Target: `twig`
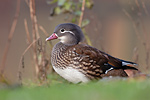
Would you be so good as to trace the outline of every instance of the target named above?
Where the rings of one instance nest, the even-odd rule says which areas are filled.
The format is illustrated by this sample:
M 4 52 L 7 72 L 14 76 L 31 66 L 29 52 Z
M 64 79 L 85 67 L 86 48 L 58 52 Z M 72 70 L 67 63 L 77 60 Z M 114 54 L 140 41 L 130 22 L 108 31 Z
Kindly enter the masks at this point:
M 136 6 L 138 7 L 139 11 L 137 15 L 139 16 L 139 19 L 141 23 L 141 26 L 143 30 L 143 35 L 145 39 L 143 40 L 143 44 L 146 50 L 148 46 L 147 44 L 148 42 L 147 41 L 148 39 L 146 38 L 148 38 L 146 29 L 144 24 L 142 20 L 142 9 L 141 8 L 144 7 L 143 8 L 145 12 L 146 14 L 146 8 L 144 2 L 142 2 L 142 3 L 142 7 L 141 6 L 140 8 L 140 2 L 139 4 L 138 0 L 135 0 Z
M 149 67 L 149 57 L 150 59 L 149 55 L 150 57 L 149 53 L 150 55 L 149 50 L 149 43 L 148 39 L 149 41 L 148 36 L 148 32 L 146 30 L 144 23 L 142 19 L 142 8 L 143 8 L 146 15 L 149 16 L 149 14 L 144 2 L 145 1 L 141 1 L 142 5 L 139 4 L 141 3 L 137 0 L 135 0 L 135 3 L 138 9 L 138 13 L 137 14 L 139 18 L 140 23 L 143 33 L 142 35 L 143 35 L 142 37 L 139 33 L 136 23 L 129 13 L 125 10 L 123 10 L 124 12 L 131 21 L 133 25 L 136 35 L 138 39 L 142 44 L 144 47 L 146 56 L 145 59 L 146 63 L 145 61 L 146 67 L 145 67 L 147 71 Z M 134 57 L 137 58 L 138 61 L 138 56 L 139 56 L 136 51 Z
M 81 14 L 79 20 L 79 24 L 78 24 L 81 28 L 82 26 L 82 22 L 84 14 L 85 6 L 85 0 L 83 0 L 82 3 Z M 84 33 L 86 41 L 88 45 L 92 45 L 92 44 L 87 34 L 85 33 Z
M 139 53 L 137 52 L 139 52 L 137 47 L 136 46 L 133 50 L 133 54 L 132 59 L 135 61 L 133 62 L 138 62 L 139 58 Z
M 24 22 L 26 33 L 28 41 L 28 44 L 31 44 L 31 40 L 29 31 L 27 23 L 27 21 L 28 20 L 24 19 Z
M 43 33 L 46 35 L 44 36 L 48 36 L 49 35 L 45 29 L 40 25 L 38 25 L 40 30 L 44 32 Z
M 84 13 L 85 7 L 85 0 L 83 0 L 82 3 L 81 13 L 79 21 L 79 24 L 77 24 L 81 27 L 82 22 Z
M 37 39 L 33 41 L 25 50 L 22 54 L 22 55 L 19 62 L 18 71 L 18 80 L 21 81 L 22 81 L 21 78 L 22 80 L 21 76 L 22 72 L 21 74 L 21 63 L 23 60 L 25 53 L 30 49 L 33 44 L 35 44 L 36 40 L 37 41 L 39 40 Z
M 129 13 L 124 9 L 123 10 L 123 11 L 127 17 L 131 20 L 135 31 L 137 37 L 141 42 L 144 46 L 145 43 L 140 36 L 137 28 L 136 25 L 135 21 L 134 21 Z
M 29 8 L 29 0 L 25 0 L 25 1 Z
M 38 27 L 37 20 L 35 12 L 35 0 L 30 0 L 29 9 L 30 7 L 30 16 L 32 21 L 32 25 L 35 32 L 37 38 L 41 37 L 39 36 Z
M 31 40 L 29 31 L 27 21 L 28 20 L 24 19 L 24 24 L 25 28 L 28 41 L 28 44 L 31 44 Z
M 149 15 L 144 2 L 140 1 L 142 2 L 142 7 L 140 7 L 140 5 L 138 1 L 139 0 L 135 0 L 135 2 L 139 10 L 140 14 L 138 14 L 141 22 L 141 27 L 142 25 L 144 39 L 143 40 L 143 45 L 146 51 L 146 56 L 145 61 L 146 59 L 146 70 L 148 70 L 149 64 L 149 44 L 148 44 L 149 42 L 148 39 L 149 41 L 148 36 L 148 32 L 147 32 L 144 24 L 141 17 L 142 17 L 142 13 L 141 10 L 142 12 L 141 8 L 143 7 L 145 14 L 149 16 Z
M 44 36 L 48 36 L 49 35 L 45 29 L 40 25 L 38 25 L 40 30 L 46 35 Z M 53 46 L 51 41 L 49 41 L 50 46 L 52 49 L 52 45 Z
M 46 60 L 47 62 L 45 54 L 46 50 L 45 52 L 46 48 L 46 41 L 44 45 L 42 45 L 42 40 L 39 40 L 41 41 L 37 41 L 39 42 L 38 45 L 39 49 L 38 49 L 40 57 L 39 58 L 39 76 L 38 76 L 40 83 L 42 83 L 47 80 L 47 72 L 46 67 L 48 63 L 47 64 Z
M 15 29 L 17 24 L 20 11 L 20 0 L 17 0 L 17 4 L 15 16 L 13 21 L 12 24 L 9 34 L 7 43 L 6 43 L 3 55 L 1 67 L 1 74 L 5 73 L 4 72 L 5 67 L 7 58 L 7 55 L 10 47 L 11 41 L 13 37 Z
M 24 19 L 24 23 L 26 32 L 27 38 L 27 43 L 28 45 L 31 44 L 31 39 L 28 27 L 27 21 L 28 20 Z M 33 56 L 32 55 L 33 51 L 32 53 L 33 48 L 32 46 L 32 50 L 30 52 L 30 56 Z M 32 58 L 33 57 L 31 57 L 31 58 Z
M 144 2 L 142 0 L 141 3 L 142 1 L 142 6 L 146 15 L 149 16 L 149 14 Z
M 45 29 L 40 25 L 39 24 L 39 29 L 46 35 L 44 36 L 48 36 L 49 35 Z M 46 41 L 44 44 L 44 49 L 43 54 L 44 54 L 42 58 L 44 58 L 45 58 L 46 54 L 45 56 L 46 48 Z M 51 41 L 49 41 L 49 46 L 50 44 L 49 48 L 50 46 L 49 52 L 53 51 L 52 50 L 52 48 L 53 46 Z M 50 71 L 53 72 L 51 71 L 53 70 L 51 66 L 50 69 L 51 67 Z M 42 65 L 46 67 L 46 64 Z M 47 61 L 42 61 L 44 63 Z M 50 61 L 50 60 L 51 59 L 47 60 Z M 50 55 L 51 57 L 51 52 Z M 45 60 L 46 59 L 44 59 L 44 60 Z
M 146 46 L 147 50 L 148 52 L 149 50 L 149 46 L 148 42 L 149 44 L 148 32 L 146 30 L 145 25 L 144 27 L 143 22 L 142 24 L 144 33 L 145 33 L 144 36 L 145 40 L 147 44 L 146 43 L 147 48 Z M 142 6 L 146 15 L 149 16 L 149 14 L 144 2 L 145 1 L 140 1 L 142 2 Z
M 141 13 L 140 5 L 138 1 L 139 0 L 135 0 L 135 2 Z
M 29 5 L 30 11 L 30 15 L 32 23 L 32 31 L 33 41 L 37 40 L 35 39 L 38 38 L 39 38 L 38 30 L 36 17 L 35 14 L 35 1 L 34 0 L 30 0 Z M 33 44 L 33 48 L 34 50 L 33 51 L 34 55 L 33 56 L 35 63 L 36 76 L 38 77 L 39 70 L 38 65 L 38 60 L 36 48 L 36 44 Z

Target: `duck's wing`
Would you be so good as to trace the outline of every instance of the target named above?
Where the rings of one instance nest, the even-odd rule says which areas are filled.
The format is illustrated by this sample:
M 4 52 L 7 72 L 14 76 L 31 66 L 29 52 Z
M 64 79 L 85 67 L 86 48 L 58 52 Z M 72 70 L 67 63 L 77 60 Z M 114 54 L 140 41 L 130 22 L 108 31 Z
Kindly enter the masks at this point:
M 133 67 L 135 64 L 135 63 L 122 60 L 111 56 L 95 48 L 88 45 L 78 44 L 79 45 L 75 45 L 72 49 L 72 51 L 75 53 L 71 56 L 72 60 L 72 63 L 79 69 L 86 74 L 89 75 L 90 78 L 94 78 L 97 77 L 97 78 L 101 77 L 102 74 L 107 74 L 110 70 L 117 69 L 122 69 L 122 70 L 130 68 L 133 69 L 137 69 Z M 120 76 L 122 75 L 117 75 Z M 116 74 L 115 76 L 117 76 Z

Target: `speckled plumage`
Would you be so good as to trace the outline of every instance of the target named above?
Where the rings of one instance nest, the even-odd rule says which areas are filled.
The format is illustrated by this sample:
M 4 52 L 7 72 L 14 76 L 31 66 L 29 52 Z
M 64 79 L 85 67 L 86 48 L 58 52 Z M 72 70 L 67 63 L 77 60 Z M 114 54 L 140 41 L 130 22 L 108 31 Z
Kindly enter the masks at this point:
M 54 69 L 57 73 L 69 81 L 75 83 L 82 82 L 86 82 L 90 80 L 97 79 L 108 76 L 119 76 L 126 77 L 128 76 L 126 72 L 123 70 L 127 69 L 138 70 L 132 66 L 134 66 L 137 64 L 130 62 L 122 60 L 119 59 L 111 56 L 95 48 L 85 44 L 79 44 L 83 39 L 83 34 L 81 30 L 77 25 L 69 23 L 64 23 L 66 24 L 61 24 L 56 27 L 53 35 L 46 39 L 49 40 L 56 39 L 56 38 L 60 39 L 60 42 L 59 42 L 54 46 L 52 51 L 51 62 Z M 127 65 L 129 64 L 130 66 Z

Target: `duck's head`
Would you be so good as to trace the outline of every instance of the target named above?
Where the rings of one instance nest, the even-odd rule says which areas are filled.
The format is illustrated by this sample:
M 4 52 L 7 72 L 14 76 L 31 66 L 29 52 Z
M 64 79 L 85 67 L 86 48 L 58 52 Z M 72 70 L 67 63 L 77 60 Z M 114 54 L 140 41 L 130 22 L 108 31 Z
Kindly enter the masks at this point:
M 70 23 L 63 23 L 65 24 L 60 24 L 57 26 L 56 27 L 53 34 L 45 40 L 47 41 L 55 39 L 59 39 L 60 41 L 61 42 L 66 45 L 75 45 L 82 41 L 84 38 L 83 32 L 82 32 L 81 28 L 77 25 Z

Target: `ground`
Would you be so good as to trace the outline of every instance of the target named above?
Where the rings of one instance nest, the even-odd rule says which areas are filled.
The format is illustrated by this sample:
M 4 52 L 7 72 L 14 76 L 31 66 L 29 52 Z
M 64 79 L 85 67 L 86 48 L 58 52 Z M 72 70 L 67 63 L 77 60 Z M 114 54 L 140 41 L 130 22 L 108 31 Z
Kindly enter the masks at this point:
M 107 79 L 103 79 L 99 81 L 90 82 L 85 84 L 82 83 L 78 84 L 73 84 L 66 81 L 60 81 L 59 79 L 55 80 L 53 77 L 53 81 L 49 82 L 51 83 L 47 85 L 40 85 L 40 86 L 33 84 L 27 85 L 27 84 L 20 87 L 21 86 L 17 86 L 2 88 L 0 90 L 0 100 L 68 100 L 66 99 L 71 100 L 149 100 L 150 96 L 149 94 L 150 92 L 150 80 L 141 78 L 139 79 L 135 79 L 130 78 L 130 79 L 125 78 Z

